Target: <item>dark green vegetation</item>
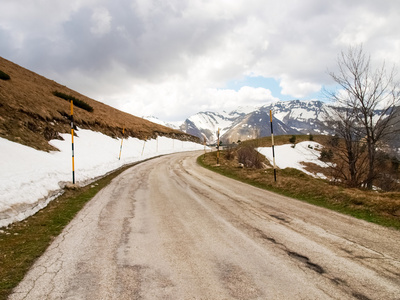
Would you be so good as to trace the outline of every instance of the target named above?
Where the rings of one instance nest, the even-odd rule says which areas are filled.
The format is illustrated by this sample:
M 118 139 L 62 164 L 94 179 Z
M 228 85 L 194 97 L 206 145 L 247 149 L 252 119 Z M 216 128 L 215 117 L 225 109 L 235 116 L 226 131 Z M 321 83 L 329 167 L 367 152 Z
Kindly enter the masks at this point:
M 81 108 L 89 112 L 93 112 L 93 107 L 89 105 L 89 104 L 70 95 L 68 95 L 64 93 L 56 91 L 54 91 L 53 94 L 58 97 L 68 101 L 73 101 L 73 104 L 77 107 Z
M 0 70 L 0 79 L 3 80 L 10 80 L 10 76 L 6 73 Z
M 262 138 L 262 139 L 243 142 L 236 148 L 222 151 L 220 157 L 220 166 L 216 167 L 216 152 L 209 153 L 202 155 L 197 159 L 199 164 L 211 170 L 226 176 L 252 185 L 260 188 L 268 190 L 349 215 L 384 226 L 394 228 L 400 230 L 400 192 L 381 192 L 362 189 L 348 188 L 333 184 L 327 180 L 317 179 L 302 172 L 296 169 L 290 168 L 282 169 L 277 170 L 277 182 L 274 182 L 274 172 L 272 167 L 260 153 L 256 157 L 253 152 L 249 151 L 248 159 L 257 162 L 261 160 L 266 167 L 261 169 L 252 167 L 238 168 L 239 163 L 238 158 L 242 152 L 241 148 L 249 148 L 271 146 L 270 138 Z M 288 143 L 288 136 L 280 136 L 275 139 L 275 145 Z M 324 144 L 329 137 L 321 136 L 314 136 L 314 141 Z M 323 172 L 317 165 L 307 165 L 308 169 L 312 171 Z M 309 140 L 309 136 L 296 136 L 297 143 Z
M 64 194 L 53 201 L 45 208 L 23 221 L 11 225 L 4 229 L 0 233 L 0 300 L 5 300 L 11 292 L 14 287 L 21 281 L 26 273 L 38 257 L 40 257 L 53 240 L 60 234 L 63 229 L 74 217 L 84 205 L 96 195 L 96 193 L 109 184 L 114 177 L 133 165 L 129 165 L 114 172 L 85 187 L 74 189 L 67 189 Z

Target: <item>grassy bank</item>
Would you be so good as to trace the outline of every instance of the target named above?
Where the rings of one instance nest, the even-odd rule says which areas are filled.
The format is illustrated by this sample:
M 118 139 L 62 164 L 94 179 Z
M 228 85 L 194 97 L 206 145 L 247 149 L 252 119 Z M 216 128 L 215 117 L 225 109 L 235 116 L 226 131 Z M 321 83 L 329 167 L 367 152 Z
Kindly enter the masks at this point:
M 216 152 L 208 153 L 199 157 L 197 160 L 200 165 L 213 171 L 223 175 L 252 185 L 260 188 L 268 190 L 342 213 L 387 227 L 391 227 L 400 230 L 400 193 L 397 192 L 385 193 L 380 192 L 345 188 L 331 184 L 324 180 L 314 178 L 296 169 L 288 168 L 277 171 L 277 182 L 274 181 L 274 174 L 272 168 L 263 169 L 239 168 L 238 163 L 236 159 L 229 160 L 225 158 L 228 152 L 222 150 L 220 157 L 220 166 L 216 166 Z
M 84 206 L 91 199 L 103 188 L 109 184 L 111 180 L 133 165 L 129 165 L 114 172 L 85 187 L 74 189 L 67 189 L 64 194 L 53 201 L 45 208 L 23 221 L 11 225 L 6 228 L 2 228 L 0 235 L 0 299 L 5 300 L 11 292 L 14 287 L 21 281 L 26 273 L 38 257 L 40 257 L 53 240 Z

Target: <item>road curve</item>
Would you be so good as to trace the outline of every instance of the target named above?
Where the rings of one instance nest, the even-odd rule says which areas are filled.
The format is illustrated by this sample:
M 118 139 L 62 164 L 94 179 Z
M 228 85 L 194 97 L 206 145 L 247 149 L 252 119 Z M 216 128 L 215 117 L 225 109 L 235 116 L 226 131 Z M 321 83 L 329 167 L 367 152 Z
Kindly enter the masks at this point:
M 237 182 L 202 168 L 195 163 L 199 151 L 165 156 L 142 163 L 122 173 L 92 199 L 38 260 L 9 299 L 256 299 L 400 299 L 400 232 L 388 229 Z

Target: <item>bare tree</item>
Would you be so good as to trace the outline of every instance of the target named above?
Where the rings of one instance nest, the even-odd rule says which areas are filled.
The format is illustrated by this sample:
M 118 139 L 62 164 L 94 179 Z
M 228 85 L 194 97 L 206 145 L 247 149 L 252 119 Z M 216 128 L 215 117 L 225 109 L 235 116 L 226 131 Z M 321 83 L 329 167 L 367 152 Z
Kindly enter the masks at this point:
M 332 165 L 331 163 L 332 173 L 335 179 L 351 187 L 358 187 L 362 185 L 362 182 L 366 172 L 365 159 L 365 147 L 363 147 L 360 136 L 357 135 L 352 128 L 355 126 L 355 119 L 353 113 L 350 109 L 337 107 L 333 111 L 330 117 L 329 125 L 331 128 L 335 128 L 336 136 L 332 138 L 329 144 L 329 148 L 332 154 L 334 153 L 335 158 L 334 160 L 332 155 L 329 160 L 334 163 Z M 337 137 L 341 137 L 340 141 Z
M 362 46 L 351 47 L 345 52 L 342 51 L 337 60 L 338 66 L 338 73 L 330 72 L 329 74 L 333 79 L 342 89 L 332 92 L 327 92 L 329 97 L 337 103 L 332 119 L 339 135 L 345 139 L 348 152 L 347 156 L 349 163 L 349 171 L 354 180 L 356 176 L 355 172 L 356 160 L 361 157 L 354 156 L 354 147 L 361 143 L 365 144 L 367 153 L 368 163 L 368 172 L 364 182 L 367 188 L 371 189 L 376 175 L 375 169 L 377 148 L 382 141 L 387 137 L 394 134 L 395 123 L 400 121 L 395 117 L 399 114 L 398 107 L 400 103 L 400 82 L 396 80 L 396 73 L 394 67 L 388 72 L 384 63 L 378 68 L 374 69 L 371 64 L 370 57 L 365 55 Z

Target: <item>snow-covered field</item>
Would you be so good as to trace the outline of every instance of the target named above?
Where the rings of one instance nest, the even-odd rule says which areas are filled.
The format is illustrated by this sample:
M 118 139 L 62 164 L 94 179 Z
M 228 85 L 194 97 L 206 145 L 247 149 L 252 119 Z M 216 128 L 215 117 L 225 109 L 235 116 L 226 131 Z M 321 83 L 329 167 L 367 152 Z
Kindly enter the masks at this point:
M 1 169 L 0 174 L 0 228 L 13 222 L 22 220 L 44 207 L 61 192 L 66 183 L 72 182 L 72 161 L 71 138 L 69 134 L 62 134 L 63 140 L 51 140 L 51 144 L 60 150 L 48 153 L 0 138 L 1 155 L 0 160 Z M 95 178 L 103 175 L 124 165 L 156 156 L 176 152 L 198 150 L 205 149 L 202 145 L 191 142 L 184 142 L 163 137 L 146 141 L 130 138 L 123 140 L 121 159 L 119 159 L 121 140 L 112 138 L 97 132 L 81 129 L 76 132 L 79 137 L 74 137 L 75 163 L 75 180 L 78 185 L 85 185 Z
M 322 173 L 314 174 L 306 171 L 305 167 L 301 162 L 307 162 L 316 164 L 323 167 L 328 167 L 327 163 L 325 163 L 319 160 L 320 155 L 320 151 L 323 147 L 318 143 L 310 141 L 305 141 L 296 144 L 294 148 L 292 144 L 289 144 L 277 146 L 274 147 L 275 153 L 275 158 L 276 166 L 281 169 L 287 168 L 289 167 L 298 169 L 305 173 L 318 178 L 326 178 Z M 273 160 L 272 147 L 261 147 L 256 149 L 267 158 L 272 164 Z

